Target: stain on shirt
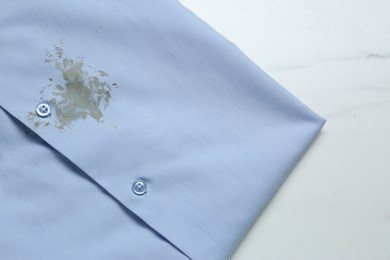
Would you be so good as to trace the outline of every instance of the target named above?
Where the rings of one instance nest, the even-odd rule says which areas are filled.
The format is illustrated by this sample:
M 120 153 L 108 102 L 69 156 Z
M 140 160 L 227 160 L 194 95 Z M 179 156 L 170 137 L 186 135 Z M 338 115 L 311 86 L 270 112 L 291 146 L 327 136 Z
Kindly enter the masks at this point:
M 49 84 L 43 87 L 40 93 L 42 96 L 41 98 L 49 96 L 49 100 L 53 106 L 55 125 L 60 129 L 71 126 L 74 121 L 89 118 L 91 118 L 97 122 L 103 122 L 104 116 L 104 111 L 109 106 L 112 95 L 112 90 L 118 87 L 118 83 L 108 83 L 109 74 L 102 70 L 96 70 L 89 65 L 85 64 L 84 59 L 80 57 L 74 58 L 67 57 L 61 44 L 50 51 L 46 51 L 46 57 L 45 62 L 51 65 L 57 72 L 61 79 L 56 81 L 53 76 L 48 77 Z M 30 121 L 35 121 L 35 127 L 42 125 L 37 121 L 38 117 L 29 113 L 29 117 Z M 46 126 L 49 124 L 43 124 Z

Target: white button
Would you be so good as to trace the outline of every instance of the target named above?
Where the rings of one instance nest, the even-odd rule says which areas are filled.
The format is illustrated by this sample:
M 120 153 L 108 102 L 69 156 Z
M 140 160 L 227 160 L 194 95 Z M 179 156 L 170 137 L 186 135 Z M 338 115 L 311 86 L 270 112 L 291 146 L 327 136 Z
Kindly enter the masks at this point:
M 45 102 L 44 102 L 37 104 L 36 111 L 37 115 L 42 118 L 46 118 L 46 117 L 50 116 L 51 112 L 51 108 L 49 103 Z
M 138 195 L 142 195 L 146 193 L 147 189 L 147 185 L 144 181 L 140 180 L 138 180 L 133 183 L 132 189 L 134 193 L 134 194 Z

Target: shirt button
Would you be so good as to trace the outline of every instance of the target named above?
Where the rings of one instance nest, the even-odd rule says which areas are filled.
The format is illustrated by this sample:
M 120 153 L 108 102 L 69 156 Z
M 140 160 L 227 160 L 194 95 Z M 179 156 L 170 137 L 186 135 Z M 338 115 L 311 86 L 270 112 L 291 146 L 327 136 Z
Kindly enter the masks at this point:
M 147 190 L 147 185 L 144 181 L 140 180 L 138 180 L 134 182 L 132 187 L 133 193 L 140 196 L 141 195 L 145 194 Z
M 44 118 L 48 117 L 51 113 L 51 109 L 50 104 L 46 102 L 41 102 L 43 103 L 39 103 L 36 108 L 36 113 L 39 117 Z

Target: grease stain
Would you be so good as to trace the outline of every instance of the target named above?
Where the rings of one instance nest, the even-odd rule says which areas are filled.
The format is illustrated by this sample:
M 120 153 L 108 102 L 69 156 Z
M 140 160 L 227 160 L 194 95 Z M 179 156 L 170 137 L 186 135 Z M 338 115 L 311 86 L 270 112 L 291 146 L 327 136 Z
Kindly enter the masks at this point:
M 42 101 L 47 96 L 52 97 L 49 99 L 53 106 L 52 110 L 55 116 L 50 118 L 55 119 L 55 125 L 58 129 L 71 128 L 73 121 L 90 118 L 100 123 L 104 121 L 104 111 L 109 106 L 112 95 L 112 89 L 119 87 L 117 83 L 109 83 L 107 79 L 110 74 L 100 69 L 95 71 L 92 66 L 85 64 L 84 59 L 80 57 L 74 58 L 65 57 L 65 53 L 62 41 L 60 46 L 55 46 L 53 50 L 46 51 L 46 55 L 45 62 L 51 65 L 57 72 L 57 77 L 61 80 L 55 80 L 55 77 L 48 77 L 49 83 L 45 86 L 43 86 L 40 92 Z M 35 113 L 29 112 L 28 117 L 30 121 L 36 121 L 34 126 L 38 128 L 41 124 L 41 120 Z M 48 122 L 43 125 L 48 126 Z

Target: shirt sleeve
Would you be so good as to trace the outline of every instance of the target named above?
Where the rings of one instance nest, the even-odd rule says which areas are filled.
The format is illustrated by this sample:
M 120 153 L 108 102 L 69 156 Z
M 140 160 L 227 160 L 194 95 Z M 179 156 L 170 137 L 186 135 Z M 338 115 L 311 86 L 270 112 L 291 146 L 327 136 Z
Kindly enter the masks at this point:
M 75 1 L 22 0 L 18 1 L 2 1 L 4 6 L 0 11 L 1 32 L 0 37 L 0 106 L 36 133 L 57 151 L 69 159 L 129 210 L 138 216 L 153 230 L 161 235 L 192 259 L 227 259 L 264 208 L 288 174 L 316 137 L 325 121 L 289 93 L 246 57 L 235 45 L 228 41 L 175 0 L 156 1 Z M 40 115 L 37 105 L 44 103 L 50 109 L 48 116 Z

